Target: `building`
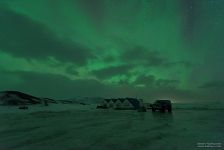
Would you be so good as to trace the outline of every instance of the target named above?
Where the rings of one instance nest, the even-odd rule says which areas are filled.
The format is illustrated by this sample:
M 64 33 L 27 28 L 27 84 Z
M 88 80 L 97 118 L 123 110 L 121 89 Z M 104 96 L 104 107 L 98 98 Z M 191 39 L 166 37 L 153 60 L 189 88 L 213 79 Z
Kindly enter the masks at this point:
M 106 108 L 121 109 L 136 109 L 140 108 L 141 104 L 142 104 L 142 100 L 141 99 L 131 98 L 119 98 L 115 99 L 111 98 L 113 99 L 104 99 L 101 105 L 102 107 Z

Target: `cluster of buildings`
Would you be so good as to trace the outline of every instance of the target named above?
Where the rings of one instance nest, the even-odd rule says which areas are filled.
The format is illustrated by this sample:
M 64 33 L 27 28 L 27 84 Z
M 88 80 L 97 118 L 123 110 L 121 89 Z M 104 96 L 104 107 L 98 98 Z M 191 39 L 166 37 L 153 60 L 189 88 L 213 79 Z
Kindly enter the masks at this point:
M 100 108 L 104 108 L 107 109 L 105 108 L 121 109 L 139 109 L 142 105 L 143 107 L 143 101 L 142 99 L 132 98 L 113 98 L 109 99 L 104 99 L 102 103 L 96 107 Z

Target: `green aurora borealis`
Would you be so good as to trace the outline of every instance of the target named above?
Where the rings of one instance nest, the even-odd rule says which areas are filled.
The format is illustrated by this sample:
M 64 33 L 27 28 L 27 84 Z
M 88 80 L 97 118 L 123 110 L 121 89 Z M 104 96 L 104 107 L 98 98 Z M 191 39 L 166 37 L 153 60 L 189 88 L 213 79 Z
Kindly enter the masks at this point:
M 40 96 L 56 98 L 68 98 L 78 96 L 124 97 L 128 96 L 144 98 L 146 100 L 168 98 L 178 101 L 219 100 L 224 99 L 224 71 L 223 67 L 224 53 L 224 0 L 218 0 L 31 0 L 0 0 L 0 90 L 17 90 Z

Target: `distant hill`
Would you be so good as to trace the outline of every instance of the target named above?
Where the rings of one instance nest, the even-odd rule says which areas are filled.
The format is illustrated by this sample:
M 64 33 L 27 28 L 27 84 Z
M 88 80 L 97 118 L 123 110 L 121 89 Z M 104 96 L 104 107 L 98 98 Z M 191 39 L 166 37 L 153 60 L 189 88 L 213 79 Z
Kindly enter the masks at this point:
M 56 100 L 48 98 L 43 98 L 37 97 L 24 93 L 17 91 L 3 91 L 1 92 L 0 93 L 0 105 L 27 105 L 36 104 L 53 103 L 71 104 L 78 104 L 83 105 L 96 104 L 101 103 L 104 98 L 98 97 L 80 97 L 69 99 Z
M 42 101 L 42 99 L 31 95 L 16 91 L 2 91 L 4 92 L 0 92 L 0 105 L 23 105 L 36 104 L 40 104 Z

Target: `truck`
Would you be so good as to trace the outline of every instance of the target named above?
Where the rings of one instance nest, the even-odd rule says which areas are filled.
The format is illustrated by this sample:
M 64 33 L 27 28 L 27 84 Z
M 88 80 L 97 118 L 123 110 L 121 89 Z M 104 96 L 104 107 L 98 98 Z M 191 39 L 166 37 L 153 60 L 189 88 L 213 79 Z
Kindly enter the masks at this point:
M 172 111 L 172 104 L 170 100 L 157 100 L 152 104 L 151 105 L 152 112 L 160 111 L 161 112 L 165 112 L 167 110 L 170 114 Z

